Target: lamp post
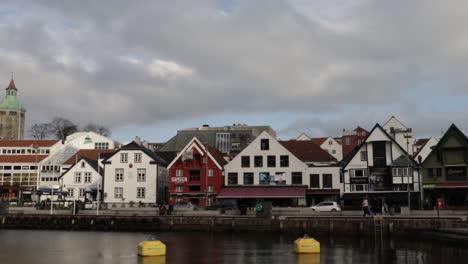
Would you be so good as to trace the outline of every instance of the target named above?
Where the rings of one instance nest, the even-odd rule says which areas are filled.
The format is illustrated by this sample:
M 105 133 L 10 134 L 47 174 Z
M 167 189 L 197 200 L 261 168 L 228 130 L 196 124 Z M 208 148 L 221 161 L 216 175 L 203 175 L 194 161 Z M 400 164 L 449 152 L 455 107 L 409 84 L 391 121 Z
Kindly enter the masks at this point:
M 32 144 L 31 147 L 34 151 L 35 156 L 36 174 L 36 184 L 35 193 L 37 201 L 35 202 L 39 202 L 38 193 L 37 195 L 37 190 L 39 187 L 39 167 L 37 154 L 39 146 L 37 145 Z
M 409 140 L 412 136 L 408 134 L 405 134 L 404 137 L 406 139 L 407 147 L 407 186 L 408 210 L 410 211 L 411 202 L 411 198 L 410 181 L 410 166 L 409 147 Z M 411 171 L 411 177 L 412 175 L 412 169 Z
M 204 161 L 206 169 L 205 170 L 205 207 L 209 206 L 208 205 L 208 152 L 206 148 L 206 147 L 204 148 L 205 154 Z

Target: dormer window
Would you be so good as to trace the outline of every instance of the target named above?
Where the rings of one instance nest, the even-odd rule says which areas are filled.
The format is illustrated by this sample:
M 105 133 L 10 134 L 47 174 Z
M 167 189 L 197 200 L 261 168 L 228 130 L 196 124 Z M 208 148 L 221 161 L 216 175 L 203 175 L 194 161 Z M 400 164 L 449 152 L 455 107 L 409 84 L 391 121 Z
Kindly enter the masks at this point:
M 269 150 L 269 139 L 261 139 L 261 150 Z
M 85 162 L 81 162 L 81 168 L 85 168 Z

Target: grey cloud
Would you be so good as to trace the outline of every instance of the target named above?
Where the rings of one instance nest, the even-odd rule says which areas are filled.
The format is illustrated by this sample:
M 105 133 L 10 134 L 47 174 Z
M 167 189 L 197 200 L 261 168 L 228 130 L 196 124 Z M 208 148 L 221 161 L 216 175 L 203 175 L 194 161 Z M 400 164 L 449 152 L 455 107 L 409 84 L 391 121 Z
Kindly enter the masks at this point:
M 37 0 L 27 2 L 17 9 L 17 20 L 0 20 L 1 52 L 11 56 L 0 63 L 0 72 L 17 71 L 17 81 L 24 103 L 30 111 L 28 120 L 41 121 L 59 114 L 81 122 L 94 121 L 113 127 L 162 122 L 166 120 L 199 117 L 215 112 L 269 112 L 282 111 L 338 114 L 348 107 L 387 106 L 403 100 L 401 92 L 428 83 L 437 83 L 463 94 L 467 92 L 468 79 L 463 71 L 468 68 L 468 48 L 464 25 L 468 24 L 468 4 L 462 1 L 452 4 L 428 4 L 424 1 L 359 1 L 359 4 L 333 8 L 329 1 L 282 1 L 238 1 L 226 16 L 214 1 L 127 1 L 65 1 Z M 159 78 L 153 76 L 142 65 L 148 65 L 154 60 L 171 61 L 193 70 L 190 76 Z M 335 121 L 321 121 L 320 133 L 330 132 L 352 124 L 345 119 Z M 351 117 L 370 124 L 388 114 L 373 114 Z M 290 126 L 289 131 L 305 127 L 300 120 Z M 142 63 L 138 66 L 120 59 L 126 56 Z

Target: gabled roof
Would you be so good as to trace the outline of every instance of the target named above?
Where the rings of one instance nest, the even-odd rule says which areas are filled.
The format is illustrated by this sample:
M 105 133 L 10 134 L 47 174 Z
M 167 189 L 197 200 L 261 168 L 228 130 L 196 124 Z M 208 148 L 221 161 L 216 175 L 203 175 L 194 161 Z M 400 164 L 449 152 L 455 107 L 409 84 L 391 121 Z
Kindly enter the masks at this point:
M 408 167 L 411 159 L 409 159 L 407 155 L 400 155 L 399 157 L 392 162 L 391 166 L 394 167 Z
M 195 148 L 200 152 L 204 152 L 205 148 L 208 155 L 218 166 L 218 168 L 222 170 L 224 165 L 227 163 L 222 153 L 217 149 L 213 147 L 208 144 L 203 144 L 198 138 L 194 137 L 193 137 L 182 150 L 170 163 L 168 167 L 169 168 L 182 157 L 183 153 L 184 153 L 190 149 Z
M 448 129 L 444 134 L 438 143 L 435 147 L 435 149 L 441 149 L 445 143 L 445 142 L 448 138 L 450 134 L 454 133 L 456 135 L 463 141 L 464 145 L 468 146 L 468 138 L 455 124 L 451 124 L 451 125 Z
M 311 138 L 312 141 L 316 144 L 320 146 L 321 145 L 329 138 L 327 137 L 321 137 L 317 138 Z
M 345 169 L 346 167 L 352 159 L 359 151 L 361 147 L 363 145 L 367 142 L 368 138 L 372 135 L 375 129 L 380 129 L 386 136 L 394 144 L 404 153 L 409 156 L 409 155 L 406 150 L 399 145 L 393 137 L 389 135 L 387 131 L 381 126 L 377 123 L 373 128 L 367 135 L 363 141 L 361 145 L 357 145 L 342 161 L 342 169 Z M 411 156 L 410 158 L 412 162 L 415 167 L 419 167 L 419 166 Z
M 109 162 L 107 161 L 122 150 L 139 150 L 143 152 L 154 160 L 155 163 L 162 166 L 167 166 L 168 162 L 161 157 L 161 156 L 146 148 L 138 144 L 134 141 L 133 141 L 128 144 L 122 147 L 116 151 L 111 155 L 104 160 L 103 163 Z
M 61 178 L 74 168 L 76 166 L 82 162 L 80 161 L 84 161 L 93 168 L 95 172 L 97 172 L 102 176 L 104 176 L 104 169 L 98 165 L 98 161 L 97 160 L 93 160 L 85 157 L 81 157 L 77 162 L 72 165 L 66 172 L 62 174 L 59 178 Z
M 64 164 L 71 165 L 75 164 L 77 160 L 82 159 L 80 158 L 85 158 L 89 160 L 97 160 L 99 156 L 99 158 L 103 159 L 107 156 L 102 157 L 102 154 L 111 154 L 116 151 L 115 150 L 109 149 L 81 149 L 67 160 Z
M 0 140 L 0 147 L 30 147 L 34 146 L 41 147 L 50 147 L 54 145 L 59 142 L 61 141 L 59 140 Z
M 0 163 L 36 163 L 36 155 L 0 155 Z M 39 162 L 43 160 L 49 156 L 45 155 L 37 155 L 37 162 Z
M 385 127 L 391 120 L 394 120 L 398 123 L 404 128 L 407 129 L 407 127 L 400 121 L 394 116 L 391 116 L 387 122 L 381 127 Z
M 300 160 L 304 162 L 313 162 L 332 161 L 336 161 L 336 159 L 326 151 L 324 150 L 318 145 L 312 141 L 305 141 L 289 140 L 287 141 L 277 141 L 282 145 L 290 152 Z
M 298 140 L 302 137 L 303 137 L 308 140 L 312 139 L 310 137 L 310 136 L 303 132 L 304 133 L 302 133 L 295 139 Z
M 428 142 L 430 138 L 420 138 L 422 139 L 418 139 L 414 144 L 416 146 L 422 146 L 421 148 Z

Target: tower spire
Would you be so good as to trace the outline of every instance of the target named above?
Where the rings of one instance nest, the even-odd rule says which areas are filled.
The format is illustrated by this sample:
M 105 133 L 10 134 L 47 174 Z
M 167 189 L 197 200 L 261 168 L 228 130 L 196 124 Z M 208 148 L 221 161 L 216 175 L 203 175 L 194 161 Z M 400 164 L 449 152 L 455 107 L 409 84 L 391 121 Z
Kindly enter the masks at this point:
M 8 87 L 7 86 L 7 90 L 10 89 L 12 89 L 17 90 L 14 80 L 13 75 L 13 71 L 12 74 L 11 80 Z

